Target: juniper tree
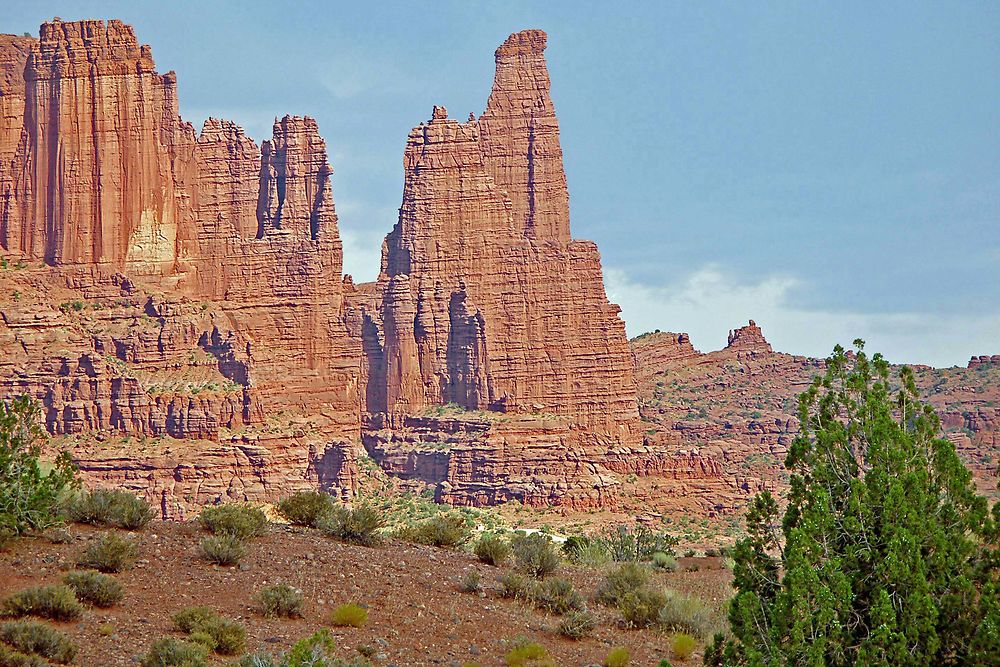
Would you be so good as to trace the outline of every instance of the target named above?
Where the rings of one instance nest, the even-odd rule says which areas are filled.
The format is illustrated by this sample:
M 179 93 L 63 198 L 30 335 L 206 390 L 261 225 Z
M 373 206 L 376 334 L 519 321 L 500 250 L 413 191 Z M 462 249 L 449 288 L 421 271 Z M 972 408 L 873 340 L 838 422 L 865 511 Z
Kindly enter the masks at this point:
M 75 485 L 75 468 L 67 452 L 60 453 L 51 465 L 43 466 L 40 462 L 42 432 L 39 426 L 39 406 L 27 397 L 20 397 L 8 401 L 0 400 L 0 537 L 22 534 L 31 530 L 45 528 L 57 522 L 56 505 L 64 491 Z
M 785 462 L 791 477 L 786 509 L 781 519 L 777 500 L 766 491 L 754 499 L 747 514 L 748 536 L 734 549 L 734 597 L 729 611 L 732 638 L 717 637 L 705 655 L 705 665 L 880 665 L 1000 665 L 1000 547 L 1000 502 L 992 506 L 976 492 L 970 474 L 958 458 L 953 444 L 941 436 L 940 421 L 930 406 L 920 403 L 912 372 L 902 367 L 897 380 L 890 379 L 890 366 L 879 353 L 868 358 L 859 339 L 855 356 L 838 346 L 827 362 L 827 370 L 799 398 L 800 433 L 793 441 Z

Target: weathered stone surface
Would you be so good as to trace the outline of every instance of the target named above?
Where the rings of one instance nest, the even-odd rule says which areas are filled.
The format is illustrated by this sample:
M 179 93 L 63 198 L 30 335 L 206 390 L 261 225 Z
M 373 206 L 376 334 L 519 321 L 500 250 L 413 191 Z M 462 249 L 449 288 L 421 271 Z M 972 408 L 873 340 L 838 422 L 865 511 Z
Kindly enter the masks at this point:
M 443 107 L 435 107 L 432 119 L 411 131 L 404 158 L 405 186 L 399 221 L 385 241 L 378 313 L 371 318 L 384 345 L 374 353 L 384 359 L 384 377 L 373 376 L 370 381 L 385 385 L 385 404 L 368 405 L 370 413 L 408 414 L 434 404 L 455 403 L 469 409 L 508 412 L 541 412 L 571 417 L 617 439 L 632 439 L 637 418 L 631 363 L 617 306 L 607 303 L 597 250 L 591 242 L 569 240 L 568 199 L 544 56 L 545 34 L 537 30 L 512 35 L 496 53 L 497 73 L 487 110 L 479 120 L 462 123 L 447 118 Z
M 767 354 L 773 352 L 771 345 L 767 342 L 763 335 L 762 330 L 757 326 L 753 320 L 750 320 L 748 325 L 729 332 L 727 350 L 752 354 Z

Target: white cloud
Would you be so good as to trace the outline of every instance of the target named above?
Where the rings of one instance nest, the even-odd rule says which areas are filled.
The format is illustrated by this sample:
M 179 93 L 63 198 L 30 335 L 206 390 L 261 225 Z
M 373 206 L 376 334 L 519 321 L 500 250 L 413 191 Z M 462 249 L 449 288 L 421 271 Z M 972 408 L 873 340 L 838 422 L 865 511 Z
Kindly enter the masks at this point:
M 741 284 L 716 265 L 707 265 L 673 284 L 649 285 L 632 280 L 622 269 L 608 268 L 605 272 L 605 282 L 610 300 L 619 304 L 630 336 L 656 329 L 689 333 L 696 348 L 706 351 L 724 348 L 728 331 L 754 318 L 776 350 L 814 356 L 827 356 L 836 343 L 847 345 L 857 337 L 866 340 L 868 351 L 882 351 L 891 362 L 921 363 L 939 366 L 964 365 L 971 355 L 1000 353 L 1000 311 L 961 314 L 923 313 L 870 313 L 811 310 L 791 305 L 789 293 L 803 282 L 793 276 L 773 274 L 754 282 Z

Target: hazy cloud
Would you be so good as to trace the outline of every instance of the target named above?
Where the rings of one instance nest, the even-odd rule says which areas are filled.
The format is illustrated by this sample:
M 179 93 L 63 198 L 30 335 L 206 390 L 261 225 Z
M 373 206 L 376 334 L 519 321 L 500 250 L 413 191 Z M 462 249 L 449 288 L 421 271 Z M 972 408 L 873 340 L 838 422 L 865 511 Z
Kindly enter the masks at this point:
M 812 310 L 792 305 L 791 294 L 803 281 L 793 276 L 775 274 L 763 277 L 755 282 L 740 282 L 716 265 L 706 265 L 681 280 L 668 284 L 652 285 L 635 282 L 622 269 L 608 268 L 605 272 L 605 282 L 610 299 L 619 304 L 630 336 L 656 329 L 689 333 L 695 346 L 705 352 L 725 346 L 728 331 L 754 318 L 776 350 L 825 357 L 836 343 L 847 344 L 859 337 L 866 340 L 869 350 L 882 352 L 893 362 L 922 363 L 938 366 L 964 365 L 971 355 L 1000 353 L 1000 311 L 949 315 L 930 312 L 867 313 Z

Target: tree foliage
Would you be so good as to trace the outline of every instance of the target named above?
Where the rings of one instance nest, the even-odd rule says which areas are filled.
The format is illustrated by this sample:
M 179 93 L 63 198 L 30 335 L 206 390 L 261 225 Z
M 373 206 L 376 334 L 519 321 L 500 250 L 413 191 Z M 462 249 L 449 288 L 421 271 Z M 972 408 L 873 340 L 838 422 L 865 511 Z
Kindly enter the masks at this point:
M 912 372 L 904 367 L 896 380 L 890 378 L 890 366 L 879 353 L 868 358 L 859 339 L 856 356 L 838 346 L 827 362 L 827 372 L 799 397 L 800 432 L 792 444 L 785 463 L 792 475 L 787 507 L 781 520 L 777 500 L 765 491 L 754 499 L 747 514 L 748 536 L 735 547 L 734 587 L 738 590 L 730 609 L 731 639 L 717 638 L 704 657 L 706 665 L 1000 665 L 1000 550 L 998 546 L 1000 507 L 977 495 L 969 471 L 962 465 L 951 442 L 941 437 L 940 423 L 932 408 L 919 402 Z
M 39 424 L 39 406 L 28 397 L 23 396 L 9 401 L 0 401 L 0 534 L 21 535 L 29 531 L 45 528 L 58 522 L 56 507 L 65 490 L 75 486 L 75 468 L 67 451 L 60 453 L 47 471 L 40 462 L 43 434 Z

